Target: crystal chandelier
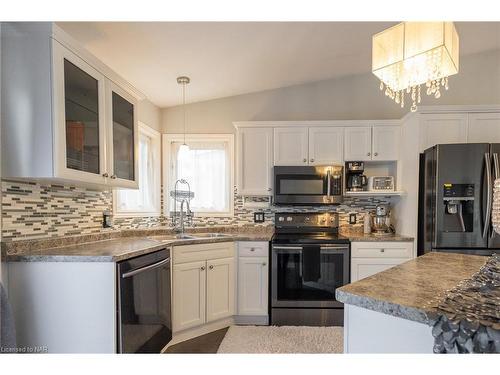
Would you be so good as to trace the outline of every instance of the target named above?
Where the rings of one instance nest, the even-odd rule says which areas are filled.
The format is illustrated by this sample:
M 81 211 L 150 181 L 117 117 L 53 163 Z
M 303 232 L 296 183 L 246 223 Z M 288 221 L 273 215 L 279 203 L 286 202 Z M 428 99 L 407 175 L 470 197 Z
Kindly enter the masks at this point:
M 411 111 L 416 112 L 417 104 L 421 102 L 421 85 L 425 84 L 425 90 L 427 95 L 437 98 L 441 97 L 441 88 L 448 90 L 448 77 L 458 73 L 459 65 L 459 38 L 453 22 L 403 22 L 373 36 L 372 43 L 372 71 L 380 80 L 380 90 L 385 90 L 385 95 L 392 99 L 403 108 L 405 104 L 405 96 L 408 95 L 411 102 Z

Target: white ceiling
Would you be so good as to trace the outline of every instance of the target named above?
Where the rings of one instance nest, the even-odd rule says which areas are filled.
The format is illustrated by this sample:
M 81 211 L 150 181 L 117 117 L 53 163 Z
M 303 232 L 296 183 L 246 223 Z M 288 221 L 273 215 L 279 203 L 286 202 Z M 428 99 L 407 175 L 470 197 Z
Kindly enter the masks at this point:
M 309 82 L 368 72 L 371 68 L 371 36 L 396 23 L 387 22 L 204 22 L 66 22 L 58 24 L 78 40 L 90 51 L 143 92 L 155 104 L 161 108 L 181 104 L 181 90 L 176 81 L 176 76 L 187 75 L 191 78 L 191 83 L 187 88 L 187 102 L 194 102 L 283 87 Z M 461 55 L 500 48 L 500 22 L 483 23 L 477 22 L 457 22 L 456 26 L 460 37 Z

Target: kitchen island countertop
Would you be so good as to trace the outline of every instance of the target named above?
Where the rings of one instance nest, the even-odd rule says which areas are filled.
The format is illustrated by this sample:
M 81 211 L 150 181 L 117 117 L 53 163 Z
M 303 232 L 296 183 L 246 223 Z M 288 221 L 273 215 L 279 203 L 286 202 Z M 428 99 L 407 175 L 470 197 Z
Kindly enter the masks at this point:
M 469 278 L 481 268 L 488 258 L 480 256 L 432 252 L 419 257 L 374 275 L 337 289 L 336 298 L 341 302 L 398 317 L 426 324 L 432 324 L 434 320 L 438 318 L 438 305 L 444 297 L 446 292 L 455 287 L 462 281 Z

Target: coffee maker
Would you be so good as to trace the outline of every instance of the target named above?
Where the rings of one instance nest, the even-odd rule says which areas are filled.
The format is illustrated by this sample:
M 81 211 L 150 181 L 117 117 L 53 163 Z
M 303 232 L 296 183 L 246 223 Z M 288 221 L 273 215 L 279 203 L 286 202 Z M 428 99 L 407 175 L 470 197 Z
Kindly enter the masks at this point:
M 366 187 L 368 182 L 367 177 L 363 174 L 364 170 L 364 162 L 360 161 L 350 161 L 345 163 L 346 183 L 347 183 L 346 187 L 347 191 L 353 192 L 357 192 L 366 190 Z

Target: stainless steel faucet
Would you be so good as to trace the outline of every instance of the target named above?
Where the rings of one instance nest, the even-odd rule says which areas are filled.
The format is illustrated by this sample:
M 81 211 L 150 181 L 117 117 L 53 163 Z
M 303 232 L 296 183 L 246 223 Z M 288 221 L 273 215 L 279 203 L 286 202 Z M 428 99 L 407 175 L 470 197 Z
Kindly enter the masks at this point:
M 183 199 L 181 202 L 179 216 L 180 233 L 184 235 L 185 229 L 185 217 L 187 216 L 190 223 L 192 224 L 192 213 L 190 209 L 189 202 L 187 199 Z M 186 206 L 186 214 L 184 214 L 184 203 Z
M 192 225 L 193 214 L 190 208 L 189 201 L 194 198 L 194 193 L 191 191 L 189 183 L 185 179 L 181 179 L 176 181 L 174 190 L 170 192 L 170 196 L 174 199 L 173 211 L 171 212 L 172 218 L 171 226 L 174 227 L 174 230 L 179 233 L 184 234 L 187 220 L 188 225 Z M 182 190 L 178 188 L 179 184 L 187 186 L 187 190 Z M 180 212 L 177 211 L 177 202 L 180 202 Z M 184 212 L 184 206 L 186 206 L 186 210 Z

